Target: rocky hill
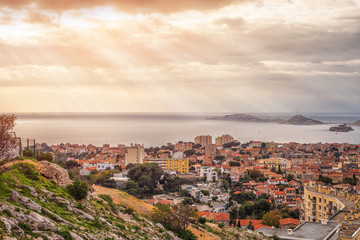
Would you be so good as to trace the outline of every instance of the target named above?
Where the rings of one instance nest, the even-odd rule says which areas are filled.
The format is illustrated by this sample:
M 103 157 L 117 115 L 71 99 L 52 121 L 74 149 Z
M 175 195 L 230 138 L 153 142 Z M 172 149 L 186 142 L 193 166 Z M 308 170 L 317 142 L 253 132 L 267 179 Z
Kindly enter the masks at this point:
M 30 239 L 45 240 L 49 239 L 66 240 L 95 240 L 102 239 L 106 240 L 129 239 L 180 239 L 172 232 L 167 230 L 160 224 L 152 222 L 149 217 L 153 207 L 140 200 L 121 191 L 95 186 L 85 199 L 78 201 L 73 198 L 64 186 L 70 180 L 66 170 L 48 163 L 27 160 L 0 164 L 0 239 L 17 239 L 21 240 Z M 200 239 L 265 239 L 262 235 L 238 228 L 226 227 L 222 229 L 217 229 L 205 224 L 194 223 L 188 229 Z
M 270 119 L 263 119 L 252 115 L 246 114 L 233 114 L 229 115 L 219 116 L 208 118 L 206 119 L 209 120 L 216 120 L 229 121 L 250 122 L 274 122 L 282 124 L 293 125 L 313 125 L 324 124 L 320 121 L 307 118 L 301 115 L 296 115 L 287 120 L 282 119 L 278 118 Z
M 257 117 L 253 115 L 247 114 L 233 114 L 229 115 L 219 116 L 208 118 L 206 119 L 209 120 L 219 120 L 230 121 L 249 122 L 281 122 L 282 120 L 278 118 L 274 119 L 264 119 Z
M 323 124 L 323 122 L 304 117 L 303 115 L 298 115 L 300 114 L 296 115 L 287 120 L 288 121 L 281 122 L 282 124 L 295 125 L 318 125 Z

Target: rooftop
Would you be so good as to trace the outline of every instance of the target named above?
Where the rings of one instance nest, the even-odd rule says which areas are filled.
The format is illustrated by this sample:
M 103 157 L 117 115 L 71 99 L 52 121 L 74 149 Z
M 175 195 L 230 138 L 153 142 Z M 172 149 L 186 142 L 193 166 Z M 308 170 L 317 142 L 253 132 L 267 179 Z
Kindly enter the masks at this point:
M 281 239 L 298 239 L 317 240 L 321 240 L 330 239 L 331 235 L 335 234 L 339 226 L 337 222 L 333 221 L 328 221 L 327 224 L 318 223 L 314 222 L 305 222 L 293 230 L 293 232 L 290 236 L 287 229 L 271 228 L 261 228 L 256 232 L 261 232 L 268 236 L 278 235 Z

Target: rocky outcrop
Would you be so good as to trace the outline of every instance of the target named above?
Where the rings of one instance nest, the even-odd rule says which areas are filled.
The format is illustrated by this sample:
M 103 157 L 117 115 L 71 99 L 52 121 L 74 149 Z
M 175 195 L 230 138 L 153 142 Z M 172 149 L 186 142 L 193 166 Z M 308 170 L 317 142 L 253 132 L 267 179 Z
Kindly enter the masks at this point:
M 61 167 L 56 164 L 47 162 L 48 161 L 41 161 L 40 163 L 39 161 L 38 167 L 39 173 L 43 176 L 50 179 L 54 180 L 59 186 L 64 187 L 72 183 L 69 177 L 68 171 Z
M 296 125 L 318 125 L 323 124 L 323 122 L 304 117 L 303 115 L 296 115 L 285 121 L 280 123 L 283 123 L 281 124 Z
M 342 124 L 336 127 L 331 127 L 330 126 L 329 131 L 340 132 L 347 132 L 354 131 L 354 129 L 350 127 L 347 127 L 345 123 L 343 124 Z
M 30 198 L 23 196 L 20 195 L 17 191 L 13 190 L 11 197 L 12 200 L 28 208 L 36 211 L 41 212 L 42 207 L 38 204 L 30 199 Z

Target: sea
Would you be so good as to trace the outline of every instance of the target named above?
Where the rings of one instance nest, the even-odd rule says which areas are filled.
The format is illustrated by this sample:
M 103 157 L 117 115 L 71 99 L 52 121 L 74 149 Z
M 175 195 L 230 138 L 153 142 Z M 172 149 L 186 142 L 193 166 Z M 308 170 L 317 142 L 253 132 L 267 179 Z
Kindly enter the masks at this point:
M 24 139 L 35 139 L 37 143 L 58 144 L 62 143 L 93 144 L 99 146 L 106 144 L 113 146 L 120 144 L 140 143 L 148 147 L 160 146 L 181 141 L 193 141 L 197 135 L 213 135 L 213 140 L 220 135 L 229 134 L 242 143 L 254 140 L 265 141 L 272 141 L 280 143 L 292 142 L 307 143 L 341 143 L 360 144 L 360 126 L 353 126 L 354 131 L 345 133 L 330 132 L 329 127 L 344 123 L 351 123 L 360 120 L 360 113 L 300 113 L 306 117 L 322 121 L 325 125 L 310 125 L 304 126 L 284 125 L 270 122 L 264 123 L 208 120 L 205 118 L 226 115 L 223 113 L 109 113 L 17 113 L 17 118 L 15 130 L 16 135 Z M 289 119 L 295 113 L 247 113 L 263 118 L 276 118 Z

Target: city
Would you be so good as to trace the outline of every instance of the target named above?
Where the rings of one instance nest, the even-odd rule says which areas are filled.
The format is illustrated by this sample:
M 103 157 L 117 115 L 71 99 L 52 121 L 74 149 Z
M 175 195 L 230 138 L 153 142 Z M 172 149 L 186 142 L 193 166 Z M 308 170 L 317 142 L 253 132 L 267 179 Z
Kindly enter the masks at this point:
M 319 143 L 315 144 L 283 143 L 254 141 L 243 143 L 236 141 L 232 136 L 225 134 L 212 140 L 212 136 L 204 135 L 195 137 L 193 142 L 177 142 L 154 148 L 145 148 L 142 144 L 120 145 L 113 147 L 108 144 L 102 146 L 70 144 L 70 143 L 56 145 L 36 144 L 37 151 L 48 151 L 57 159 L 78 163 L 73 170 L 75 174 L 86 176 L 105 171 L 113 172 L 107 181 L 98 181 L 93 183 L 108 187 L 118 188 L 130 192 L 127 173 L 131 167 L 140 164 L 156 164 L 163 169 L 169 179 L 178 179 L 176 186 L 168 187 L 162 178 L 163 184 L 157 183 L 157 191 L 151 194 L 133 194 L 139 197 L 146 197 L 145 201 L 153 206 L 159 203 L 175 205 L 188 198 L 200 216 L 218 223 L 246 228 L 251 225 L 253 230 L 262 232 L 270 236 L 276 234 L 285 239 L 289 233 L 272 229 L 273 226 L 282 229 L 292 229 L 304 223 L 324 224 L 325 222 L 336 223 L 326 234 L 339 227 L 339 238 L 356 239 L 360 225 L 358 218 L 360 214 L 357 204 L 360 187 L 358 183 L 360 175 L 359 165 L 360 153 L 360 145 L 329 143 L 325 144 Z M 274 225 L 266 226 L 263 215 L 276 210 L 281 217 Z M 254 214 L 259 202 L 266 200 L 267 208 L 258 214 Z M 251 212 L 243 213 L 245 207 L 254 208 Z

